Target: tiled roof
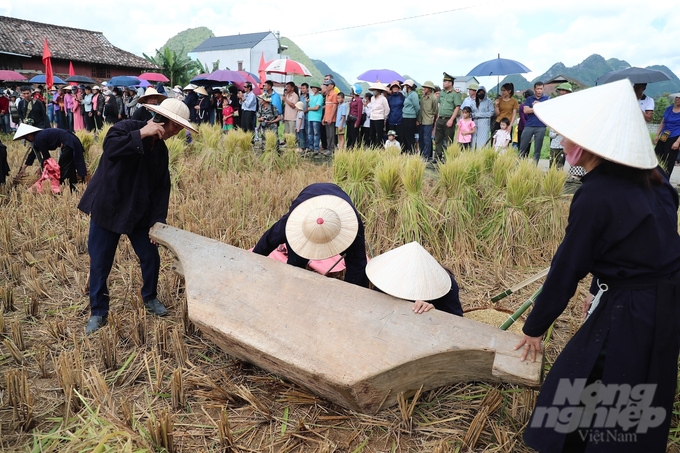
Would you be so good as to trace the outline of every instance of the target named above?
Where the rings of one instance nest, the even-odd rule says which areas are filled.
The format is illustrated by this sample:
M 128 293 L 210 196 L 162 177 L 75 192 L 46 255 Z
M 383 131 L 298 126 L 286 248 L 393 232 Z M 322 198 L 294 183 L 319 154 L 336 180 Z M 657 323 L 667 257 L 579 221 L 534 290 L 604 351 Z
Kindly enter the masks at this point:
M 243 34 L 209 38 L 204 41 L 198 46 L 191 51 L 191 53 L 221 50 L 246 49 L 252 48 L 260 42 L 272 32 L 261 32 L 257 33 Z
M 0 16 L 0 51 L 31 56 L 42 56 L 44 39 L 47 38 L 52 58 L 100 64 L 146 69 L 157 69 L 156 65 L 142 58 L 114 46 L 105 38 L 102 32 L 73 28 L 17 19 L 12 17 Z

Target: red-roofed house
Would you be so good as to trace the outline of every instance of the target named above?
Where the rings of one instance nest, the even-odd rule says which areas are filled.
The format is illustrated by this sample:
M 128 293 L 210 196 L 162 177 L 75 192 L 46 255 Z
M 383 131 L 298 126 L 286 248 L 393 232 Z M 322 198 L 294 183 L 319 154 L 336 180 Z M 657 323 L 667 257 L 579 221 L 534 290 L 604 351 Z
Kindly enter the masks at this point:
M 102 32 L 92 31 L 0 16 L 0 69 L 8 69 L 18 71 L 30 79 L 33 75 L 45 73 L 42 61 L 43 41 L 46 37 L 52 56 L 51 60 L 54 74 L 64 78 L 69 76 L 69 62 L 73 63 L 75 73 L 102 81 L 118 75 L 136 75 L 146 71 L 158 70 L 157 66 L 143 58 L 113 46 L 104 36 Z

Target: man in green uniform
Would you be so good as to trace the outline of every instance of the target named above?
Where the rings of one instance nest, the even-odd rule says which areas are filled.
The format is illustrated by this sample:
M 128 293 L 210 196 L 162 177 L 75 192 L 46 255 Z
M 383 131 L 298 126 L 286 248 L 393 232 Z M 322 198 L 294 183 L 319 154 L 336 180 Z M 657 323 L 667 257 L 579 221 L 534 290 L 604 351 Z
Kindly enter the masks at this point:
M 434 94 L 434 84 L 430 81 L 426 81 L 422 86 L 422 91 L 423 95 L 420 101 L 420 110 L 417 116 L 417 124 L 419 127 L 419 146 L 422 157 L 429 162 L 433 159 L 432 152 L 432 134 L 438 108 L 436 96 Z
M 455 132 L 455 123 L 462 101 L 460 94 L 453 89 L 453 84 L 454 78 L 445 72 L 443 74 L 443 89 L 439 96 L 439 116 L 436 122 L 435 135 L 435 141 L 436 145 L 435 154 L 435 159 L 442 161 L 444 149 L 453 141 Z

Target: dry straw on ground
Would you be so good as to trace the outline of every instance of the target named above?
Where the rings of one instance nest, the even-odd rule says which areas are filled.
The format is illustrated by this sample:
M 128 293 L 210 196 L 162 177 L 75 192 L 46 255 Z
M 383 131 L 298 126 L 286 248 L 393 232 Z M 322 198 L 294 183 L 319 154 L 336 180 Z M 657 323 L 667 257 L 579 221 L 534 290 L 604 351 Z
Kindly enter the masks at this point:
M 75 209 L 81 194 L 66 191 L 60 196 L 29 194 L 22 186 L 0 188 L 0 337 L 0 451 L 80 452 L 85 451 L 236 451 L 385 452 L 453 451 L 525 452 L 521 437 L 537 393 L 516 386 L 464 383 L 421 393 L 413 398 L 400 397 L 400 404 L 372 416 L 354 413 L 329 403 L 290 382 L 235 359 L 204 339 L 187 318 L 183 279 L 173 272 L 173 258 L 163 249 L 159 296 L 170 308 L 170 316 L 163 320 L 145 314 L 137 296 L 141 283 L 137 259 L 127 239 L 121 240 L 110 279 L 111 308 L 110 325 L 94 336 L 83 336 L 88 313 L 87 218 Z M 489 297 L 545 267 L 561 240 L 570 199 L 561 195 L 562 175 L 557 172 L 542 173 L 510 156 L 497 157 L 492 151 L 462 152 L 454 146 L 447 150 L 447 162 L 435 170 L 426 169 L 419 159 L 376 150 L 338 151 L 333 164 L 301 160 L 289 146 L 279 152 L 269 136 L 261 153 L 253 152 L 248 134 L 224 134 L 204 126 L 188 147 L 182 135 L 168 141 L 173 188 L 168 223 L 245 249 L 253 246 L 261 233 L 283 214 L 299 191 L 312 182 L 335 181 L 353 197 L 365 222 L 370 254 L 378 254 L 417 238 L 441 262 L 455 271 L 465 309 L 490 307 Z M 551 363 L 579 325 L 580 297 L 576 297 L 552 330 L 546 354 Z M 102 140 L 80 131 L 91 170 L 100 161 Z M 502 308 L 514 310 L 538 287 L 536 283 L 499 303 Z M 22 144 L 1 138 L 9 147 L 10 166 L 15 173 L 26 150 Z

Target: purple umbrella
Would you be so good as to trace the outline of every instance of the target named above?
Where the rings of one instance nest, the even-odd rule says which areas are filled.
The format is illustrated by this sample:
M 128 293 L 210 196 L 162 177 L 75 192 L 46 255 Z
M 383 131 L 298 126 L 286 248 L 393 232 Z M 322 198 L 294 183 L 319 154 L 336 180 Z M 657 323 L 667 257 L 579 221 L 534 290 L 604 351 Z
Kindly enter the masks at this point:
M 367 71 L 363 73 L 357 77 L 358 80 L 372 83 L 379 82 L 385 83 L 389 83 L 396 80 L 400 82 L 404 82 L 404 78 L 396 72 L 392 70 L 386 69 L 373 69 Z
M 236 71 L 226 70 L 217 70 L 205 76 L 205 81 L 214 82 L 224 83 L 231 82 L 240 82 L 242 83 L 247 81 L 247 79 Z
M 151 83 L 147 80 L 142 79 L 138 85 L 137 86 L 144 88 L 151 86 Z

